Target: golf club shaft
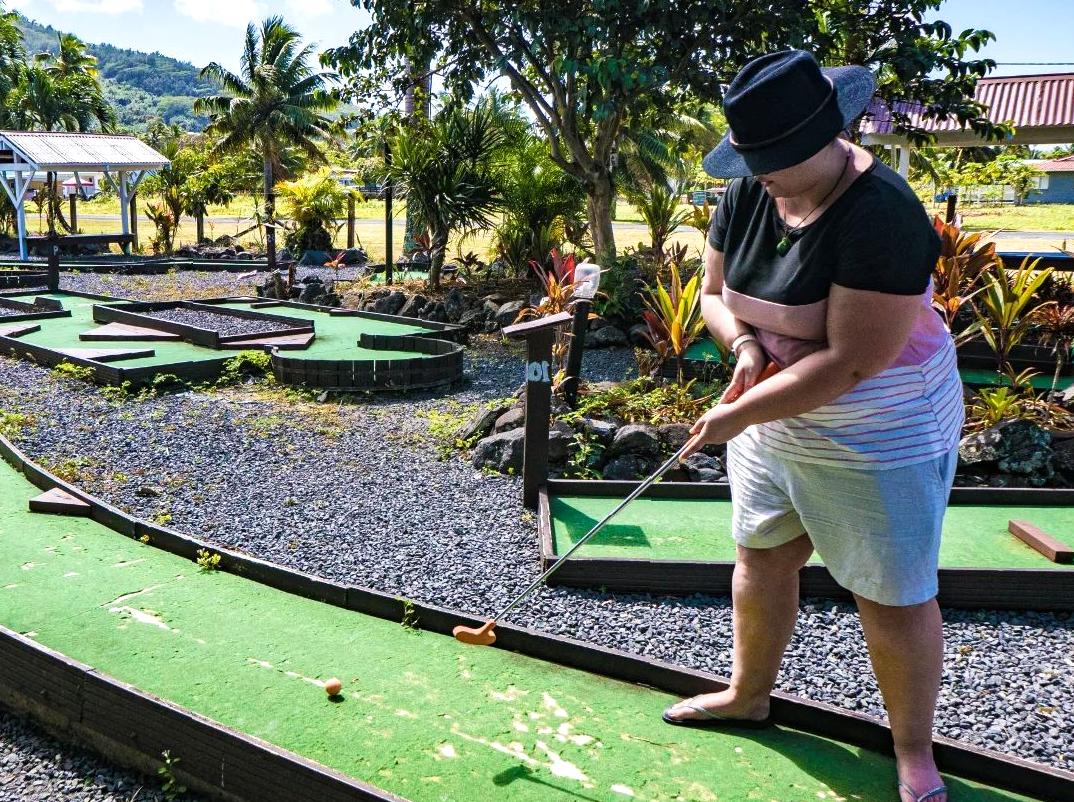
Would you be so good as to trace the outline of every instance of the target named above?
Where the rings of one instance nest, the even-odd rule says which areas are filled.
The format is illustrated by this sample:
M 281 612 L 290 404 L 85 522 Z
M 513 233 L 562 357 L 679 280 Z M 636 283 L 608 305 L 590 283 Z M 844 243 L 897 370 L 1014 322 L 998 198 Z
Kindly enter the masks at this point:
M 557 559 L 554 565 L 537 578 L 534 582 L 517 596 L 510 604 L 497 614 L 492 620 L 497 621 L 508 613 L 550 577 L 569 557 L 602 529 L 609 521 L 634 500 L 643 493 L 674 465 L 675 465 L 691 443 L 692 437 L 670 458 L 646 479 L 617 506 L 595 525 L 565 553 Z

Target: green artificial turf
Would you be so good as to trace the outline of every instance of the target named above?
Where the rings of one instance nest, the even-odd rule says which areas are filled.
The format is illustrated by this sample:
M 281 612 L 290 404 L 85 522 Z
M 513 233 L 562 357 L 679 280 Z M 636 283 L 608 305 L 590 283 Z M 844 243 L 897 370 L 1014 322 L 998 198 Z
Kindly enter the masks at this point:
M 145 691 L 417 802 L 546 802 L 558 800 L 776 800 L 784 802 L 849 799 L 880 802 L 894 800 L 894 769 L 891 758 L 790 729 L 741 734 L 674 729 L 660 722 L 660 710 L 673 700 L 670 695 L 497 649 L 465 646 L 453 639 L 292 596 L 228 574 L 200 572 L 194 564 L 111 532 L 91 520 L 28 513 L 26 500 L 39 491 L 6 465 L 0 466 L 0 624 Z M 988 802 L 1025 798 L 948 778 L 954 798 Z M 332 703 L 317 683 L 333 675 L 343 679 L 343 702 Z
M 83 348 L 153 348 L 155 356 L 110 363 L 116 367 L 133 368 L 152 366 L 168 373 L 167 366 L 179 363 L 223 359 L 233 357 L 236 351 L 219 351 L 179 341 L 144 342 L 140 341 L 87 342 L 79 340 L 79 334 L 98 328 L 92 317 L 92 307 L 102 301 L 62 293 L 53 294 L 31 293 L 14 298 L 31 301 L 41 295 L 61 301 L 65 310 L 71 311 L 71 316 L 32 321 L 42 330 L 22 336 L 20 340 L 52 349 Z M 287 358 L 323 360 L 390 360 L 426 358 L 430 355 L 415 352 L 365 349 L 357 345 L 361 333 L 409 335 L 429 330 L 414 325 L 347 316 L 333 316 L 327 313 L 284 307 L 268 307 L 264 312 L 276 315 L 314 321 L 316 337 L 308 349 L 286 351 Z M 250 310 L 250 303 L 231 303 L 220 306 Z
M 635 501 L 575 554 L 580 557 L 637 558 L 648 560 L 700 561 L 729 561 L 735 559 L 735 547 L 730 535 L 731 502 L 717 500 L 657 499 L 643 497 Z M 1008 520 L 1019 519 L 1030 521 L 1061 540 L 1074 543 L 1074 507 L 956 506 L 949 507 L 945 520 L 940 555 L 940 567 L 1019 568 L 1074 570 L 1074 565 L 1056 565 L 1008 532 Z M 550 502 L 556 553 L 563 553 L 621 500 L 615 497 L 553 496 Z

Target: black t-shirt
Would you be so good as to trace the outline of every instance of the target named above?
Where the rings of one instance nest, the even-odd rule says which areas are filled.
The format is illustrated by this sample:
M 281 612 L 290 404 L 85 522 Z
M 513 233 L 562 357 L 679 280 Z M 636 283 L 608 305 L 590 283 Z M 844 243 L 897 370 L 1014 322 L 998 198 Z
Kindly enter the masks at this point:
M 792 306 L 816 303 L 828 297 L 831 285 L 903 295 L 919 295 L 926 290 L 941 244 L 919 199 L 899 175 L 876 160 L 871 168 L 852 183 L 820 217 L 792 237 L 793 245 L 784 257 L 777 253 L 777 243 L 783 238 L 775 202 L 755 178 L 737 179 L 730 185 L 713 217 L 708 240 L 714 249 L 725 253 L 724 280 L 730 290 L 762 300 Z

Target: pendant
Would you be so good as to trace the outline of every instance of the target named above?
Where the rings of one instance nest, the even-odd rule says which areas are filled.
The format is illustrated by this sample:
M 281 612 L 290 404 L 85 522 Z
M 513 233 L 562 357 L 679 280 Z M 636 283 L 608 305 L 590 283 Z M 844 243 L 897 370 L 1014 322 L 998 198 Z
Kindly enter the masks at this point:
M 779 256 L 784 256 L 788 253 L 792 246 L 792 243 L 788 236 L 784 235 L 784 237 L 777 243 L 776 250 Z

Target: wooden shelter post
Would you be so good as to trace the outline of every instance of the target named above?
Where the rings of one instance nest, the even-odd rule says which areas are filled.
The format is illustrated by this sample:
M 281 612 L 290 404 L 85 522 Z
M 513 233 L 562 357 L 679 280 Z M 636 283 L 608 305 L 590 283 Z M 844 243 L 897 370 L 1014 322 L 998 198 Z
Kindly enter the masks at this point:
M 557 328 L 573 320 L 571 313 L 563 312 L 558 314 L 503 328 L 503 334 L 509 338 L 525 340 L 527 349 L 525 404 L 525 424 L 523 470 L 523 503 L 527 508 L 537 509 L 540 489 L 548 479 L 549 438 L 552 392 L 552 348 Z
M 121 223 L 121 233 L 128 236 L 130 232 L 129 211 L 129 202 L 127 182 L 126 179 L 127 175 L 125 171 L 119 171 L 114 182 L 118 192 Z

